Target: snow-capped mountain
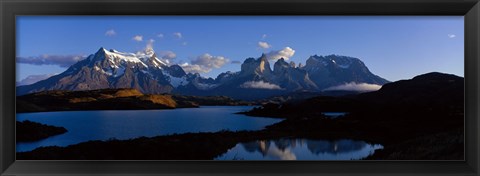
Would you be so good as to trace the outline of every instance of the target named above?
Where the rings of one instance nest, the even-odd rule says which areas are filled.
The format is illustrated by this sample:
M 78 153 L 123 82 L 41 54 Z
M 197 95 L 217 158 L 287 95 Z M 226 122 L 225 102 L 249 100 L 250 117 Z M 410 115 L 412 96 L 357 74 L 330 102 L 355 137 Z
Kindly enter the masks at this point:
M 317 85 L 319 89 L 323 89 L 334 86 L 347 83 L 353 82 L 358 83 L 362 83 L 375 84 L 382 85 L 389 82 L 385 79 L 371 73 L 368 68 L 360 59 L 346 56 L 331 55 L 325 56 L 319 56 L 315 55 L 308 58 L 305 66 L 301 68 L 307 71 L 311 80 Z
M 288 63 L 282 58 L 275 62 L 272 69 L 269 61 L 264 53 L 260 58 L 247 58 L 241 66 L 241 70 L 237 72 L 227 72 L 219 74 L 216 78 L 203 78 L 200 74 L 186 73 L 180 65 L 168 65 L 166 61 L 158 57 L 152 49 L 136 53 L 126 53 L 110 49 L 100 48 L 97 52 L 71 66 L 64 72 L 33 84 L 17 87 L 17 95 L 20 95 L 47 90 L 89 90 L 111 88 L 134 88 L 144 93 L 156 94 L 161 93 L 172 93 L 190 95 L 222 95 L 240 99 L 256 99 L 279 95 L 297 91 L 321 91 L 326 88 L 352 82 L 384 85 L 388 81 L 371 73 L 362 61 L 356 58 L 332 55 L 328 56 L 311 56 L 307 61 L 305 66 L 296 66 L 294 62 Z
M 188 84 L 187 79 L 187 75 L 179 65 L 168 66 L 165 62 L 158 58 L 153 50 L 148 50 L 144 52 L 136 53 L 125 53 L 114 50 L 107 50 L 101 47 L 96 53 L 89 56 L 85 59 L 76 63 L 70 67 L 64 72 L 37 83 L 25 86 L 20 86 L 16 89 L 18 95 L 46 90 L 87 90 L 111 88 L 134 88 L 146 93 L 166 93 L 170 92 L 175 88 L 179 86 Z

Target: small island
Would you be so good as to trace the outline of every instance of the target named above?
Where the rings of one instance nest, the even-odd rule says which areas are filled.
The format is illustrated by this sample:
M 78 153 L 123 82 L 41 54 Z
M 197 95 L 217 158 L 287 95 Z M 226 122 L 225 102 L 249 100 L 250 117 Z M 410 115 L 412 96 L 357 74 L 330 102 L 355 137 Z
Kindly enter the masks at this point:
M 17 141 L 22 142 L 31 141 L 35 141 L 47 138 L 53 136 L 65 133 L 68 131 L 63 127 L 59 127 L 48 125 L 38 123 L 26 120 L 21 122 L 17 121 L 16 123 L 16 127 L 17 131 L 16 136 Z

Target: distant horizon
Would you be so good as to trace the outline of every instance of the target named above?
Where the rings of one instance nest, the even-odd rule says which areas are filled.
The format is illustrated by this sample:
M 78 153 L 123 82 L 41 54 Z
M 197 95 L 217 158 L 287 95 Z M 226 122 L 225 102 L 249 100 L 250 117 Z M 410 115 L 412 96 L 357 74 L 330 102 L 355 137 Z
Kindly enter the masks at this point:
M 380 17 L 364 16 L 356 17 L 332 16 L 284 17 L 180 16 L 117 17 L 41 16 L 18 16 L 17 21 L 17 83 L 29 77 L 39 78 L 63 72 L 72 64 L 95 52 L 100 48 L 113 49 L 123 52 L 135 53 L 150 48 L 154 49 L 159 56 L 172 64 L 179 64 L 188 72 L 197 72 L 206 77 L 216 78 L 220 73 L 228 71 L 236 72 L 240 70 L 240 65 L 246 58 L 257 58 L 266 52 L 271 63 L 282 57 L 297 64 L 305 65 L 305 60 L 314 55 L 339 55 L 352 57 L 361 59 L 372 73 L 391 81 L 396 81 L 431 72 L 441 72 L 464 77 L 464 26 L 463 16 L 423 17 Z

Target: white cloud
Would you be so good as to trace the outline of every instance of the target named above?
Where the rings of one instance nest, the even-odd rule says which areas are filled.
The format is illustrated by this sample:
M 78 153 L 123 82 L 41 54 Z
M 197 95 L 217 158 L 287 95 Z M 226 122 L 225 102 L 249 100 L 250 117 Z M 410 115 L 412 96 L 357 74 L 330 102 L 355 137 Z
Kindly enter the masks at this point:
M 163 38 L 164 36 L 164 34 L 160 33 L 158 34 L 157 35 L 158 38 Z
M 173 36 L 179 39 L 183 38 L 183 37 L 182 33 L 178 32 L 174 32 L 176 33 L 173 33 Z
M 172 60 L 176 58 L 177 57 L 176 53 L 175 53 L 172 51 L 161 51 L 160 53 L 160 57 L 167 60 Z
M 262 36 L 262 40 L 263 39 L 267 38 L 267 34 L 263 34 Z
M 259 43 L 258 41 L 258 46 L 264 49 L 267 49 L 271 47 L 271 45 L 266 42 L 264 42 L 260 41 Z
M 262 89 L 266 89 L 277 90 L 281 89 L 281 87 L 275 84 L 267 83 L 269 82 L 259 81 L 249 81 L 244 83 L 239 87 L 246 88 Z
M 116 35 L 116 31 L 112 29 L 111 29 L 105 32 L 106 37 L 107 36 L 115 36 Z
M 219 68 L 223 66 L 230 61 L 229 60 L 229 59 L 222 56 L 213 56 L 207 53 L 204 54 L 197 57 L 191 61 L 191 64 L 186 63 L 179 65 L 183 67 L 186 72 L 207 73 L 211 71 L 212 69 Z
M 451 38 L 455 38 L 457 36 L 454 34 L 448 34 L 448 37 Z
M 44 55 L 33 57 L 17 57 L 16 60 L 17 63 L 21 63 L 37 65 L 57 65 L 61 67 L 68 67 L 76 63 L 81 60 L 85 59 L 87 57 L 80 55 L 52 55 L 44 54 Z
M 139 35 L 137 35 L 133 37 L 132 40 L 139 42 L 143 41 L 143 36 Z
M 368 92 L 375 91 L 379 90 L 382 86 L 381 85 L 364 83 L 359 83 L 351 82 L 346 84 L 330 87 L 323 90 L 325 91 L 338 90 L 349 91 L 353 91 Z
M 182 64 L 179 65 L 184 69 L 185 72 L 192 73 L 207 73 L 211 71 L 211 70 L 213 70 L 208 68 L 202 67 L 199 65 L 193 65 L 186 63 Z
M 219 68 L 226 64 L 228 61 L 229 63 L 229 59 L 222 56 L 213 56 L 207 53 L 204 54 L 191 61 L 192 64 L 195 64 L 203 66 L 209 68 Z
M 145 51 L 146 49 L 146 51 L 149 50 L 153 50 L 153 45 L 155 41 L 156 40 L 150 39 L 149 39 L 147 43 Z
M 295 52 L 296 51 L 289 47 L 286 47 L 280 50 L 272 51 L 266 54 L 268 60 L 271 60 L 275 61 L 281 58 L 285 58 L 283 59 L 287 60 L 292 57 L 295 53 Z
M 23 78 L 20 82 L 17 82 L 17 86 L 25 85 L 29 85 L 35 83 L 39 81 L 44 80 L 52 76 L 57 75 L 55 74 L 44 74 L 40 75 L 31 75 L 27 76 L 24 80 Z
M 182 45 L 185 46 L 189 43 L 186 42 L 182 42 Z

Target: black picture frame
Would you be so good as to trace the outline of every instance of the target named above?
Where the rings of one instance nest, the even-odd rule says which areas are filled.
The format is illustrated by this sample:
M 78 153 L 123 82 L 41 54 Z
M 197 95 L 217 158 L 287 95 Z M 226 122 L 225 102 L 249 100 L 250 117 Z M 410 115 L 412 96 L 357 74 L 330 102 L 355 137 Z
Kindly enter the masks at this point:
M 121 174 L 142 175 L 291 175 L 445 175 L 479 175 L 480 164 L 479 159 L 480 150 L 479 121 L 479 78 L 480 40 L 479 36 L 480 28 L 480 5 L 479 0 L 299 0 L 295 1 L 291 0 L 206 0 L 202 1 L 188 0 L 107 0 L 103 1 L 89 0 L 0 0 L 0 55 L 0 100 L 0 175 L 117 175 Z M 16 15 L 437 15 L 461 15 L 465 17 L 465 146 L 465 161 L 328 161 L 289 161 L 283 162 L 268 161 L 264 162 L 252 161 L 103 161 L 15 161 L 15 24 Z

